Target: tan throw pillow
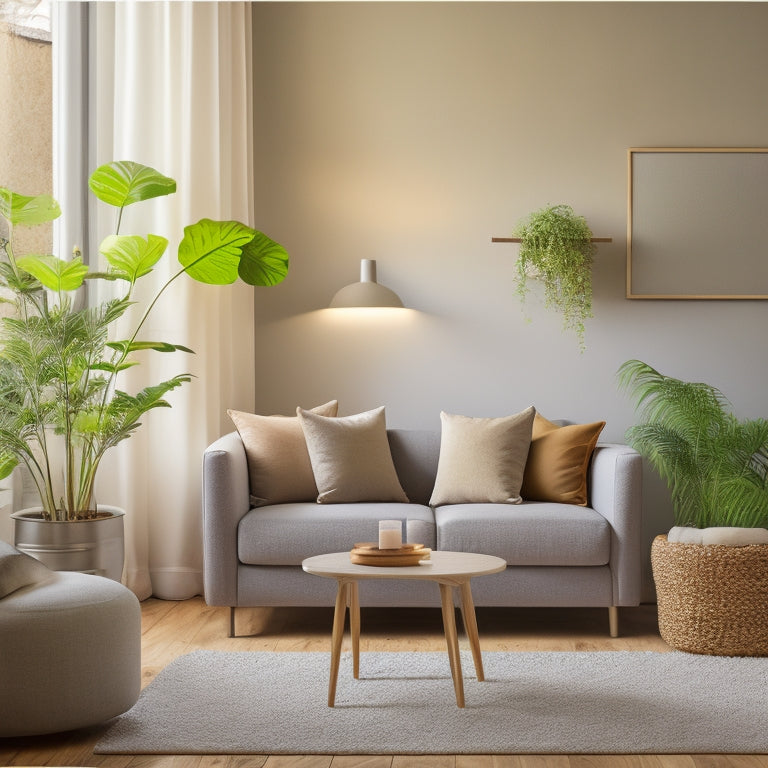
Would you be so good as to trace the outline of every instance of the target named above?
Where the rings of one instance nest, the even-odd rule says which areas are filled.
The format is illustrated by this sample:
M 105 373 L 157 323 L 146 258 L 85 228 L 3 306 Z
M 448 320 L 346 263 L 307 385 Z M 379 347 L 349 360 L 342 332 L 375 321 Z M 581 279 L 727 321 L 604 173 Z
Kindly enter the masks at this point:
M 328 418 L 298 408 L 297 414 L 303 429 L 318 491 L 317 503 L 381 502 L 409 502 L 401 486 L 395 470 L 387 437 L 384 406 L 374 410 L 346 417 Z
M 241 437 L 246 453 L 250 482 L 251 504 L 255 506 L 290 502 L 315 501 L 317 491 L 301 424 L 295 416 L 266 416 L 231 410 L 227 411 Z M 334 400 L 311 410 L 328 418 L 335 416 L 338 410 L 338 402 Z
M 517 414 L 499 418 L 475 418 L 441 412 L 442 432 L 436 480 L 430 502 L 431 506 L 466 503 L 506 503 L 515 504 L 521 502 L 520 490 L 530 442 L 535 410 L 532 406 Z
M 533 427 L 532 440 L 524 475 L 522 493 L 523 499 L 573 504 L 587 506 L 587 473 L 591 457 L 601 432 L 605 425 L 604 421 L 580 425 L 558 426 L 537 413 Z

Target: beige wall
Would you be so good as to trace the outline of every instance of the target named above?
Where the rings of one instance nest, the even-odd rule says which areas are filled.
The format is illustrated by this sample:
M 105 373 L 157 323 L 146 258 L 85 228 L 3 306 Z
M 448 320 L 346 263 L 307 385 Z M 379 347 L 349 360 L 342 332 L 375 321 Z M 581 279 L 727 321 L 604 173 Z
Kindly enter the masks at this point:
M 768 4 L 762 3 L 264 3 L 255 7 L 257 223 L 290 249 L 293 271 L 283 285 L 257 294 L 257 411 L 291 413 L 298 403 L 309 407 L 337 396 L 343 414 L 384 404 L 392 426 L 438 428 L 440 409 L 471 415 L 503 415 L 534 404 L 548 417 L 589 421 L 606 418 L 605 438 L 619 442 L 633 419 L 632 406 L 615 385 L 615 371 L 625 359 L 638 357 L 673 375 L 711 382 L 726 391 L 741 416 L 767 415 L 766 302 L 645 302 L 625 300 L 627 148 L 634 146 L 768 146 L 768 101 L 766 97 Z M 528 324 L 513 291 L 516 245 L 491 245 L 490 236 L 509 234 L 516 221 L 532 210 L 562 201 L 587 217 L 595 234 L 614 236 L 613 244 L 600 246 L 594 266 L 594 319 L 587 324 L 587 352 L 579 354 L 575 337 L 561 333 L 559 319 L 533 301 Z M 357 279 L 359 258 L 377 258 L 380 282 L 396 290 L 414 311 L 396 319 L 340 318 L 322 309 L 340 286 Z M 647 542 L 671 524 L 665 490 L 650 475 L 646 481 L 645 524 Z

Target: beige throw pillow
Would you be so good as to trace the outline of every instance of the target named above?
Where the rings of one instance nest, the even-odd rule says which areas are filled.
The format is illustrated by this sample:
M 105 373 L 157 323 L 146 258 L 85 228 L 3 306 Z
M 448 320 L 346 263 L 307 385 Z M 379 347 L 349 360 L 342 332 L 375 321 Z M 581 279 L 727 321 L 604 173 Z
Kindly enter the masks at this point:
M 318 491 L 317 503 L 387 502 L 409 502 L 401 486 L 395 470 L 387 437 L 384 406 L 374 410 L 346 417 L 329 418 L 298 408 L 297 414 L 303 429 Z
M 266 416 L 232 410 L 227 410 L 238 431 L 244 445 L 248 465 L 252 506 L 259 506 L 271 504 L 307 501 L 314 501 L 318 494 L 302 428 L 296 416 Z M 338 410 L 338 402 L 333 400 L 310 411 L 328 417 L 334 417 Z
M 442 432 L 436 481 L 430 501 L 431 506 L 466 503 L 505 503 L 516 504 L 521 502 L 520 490 L 531 438 L 535 410 L 532 406 L 517 414 L 499 418 L 475 418 L 441 412 Z

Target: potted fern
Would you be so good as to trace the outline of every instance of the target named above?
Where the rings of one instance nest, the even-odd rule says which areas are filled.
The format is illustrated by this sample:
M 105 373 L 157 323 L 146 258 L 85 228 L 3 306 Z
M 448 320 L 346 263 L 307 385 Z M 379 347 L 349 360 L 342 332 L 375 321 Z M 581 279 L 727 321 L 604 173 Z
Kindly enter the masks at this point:
M 655 537 L 651 553 L 653 574 L 657 590 L 660 633 L 672 647 L 691 652 L 730 655 L 768 655 L 768 443 L 768 421 L 763 418 L 739 420 L 732 412 L 729 402 L 717 388 L 704 383 L 687 382 L 664 375 L 642 361 L 629 360 L 620 367 L 618 374 L 620 387 L 629 390 L 641 414 L 641 423 L 627 430 L 626 440 L 648 460 L 670 487 L 675 525 L 667 535 Z
M 518 279 L 516 292 L 523 303 L 530 289 L 529 280 L 534 279 L 542 283 L 544 291 L 545 305 L 562 313 L 564 329 L 576 332 L 581 351 L 585 348 L 585 320 L 592 317 L 592 291 L 591 272 L 595 250 L 591 230 L 584 217 L 576 215 L 569 205 L 555 205 L 533 212 L 516 226 L 513 234 L 520 239 L 521 243 L 516 266 Z
M 140 363 L 136 353 L 191 353 L 187 346 L 144 338 L 141 333 L 150 312 L 170 284 L 184 275 L 201 282 L 222 285 L 241 279 L 250 284 L 266 286 L 280 282 L 287 273 L 288 256 L 280 244 L 240 222 L 203 219 L 186 227 L 177 252 L 180 267 L 138 314 L 134 327 L 125 336 L 116 336 L 117 323 L 136 302 L 135 287 L 162 258 L 169 242 L 164 236 L 120 234 L 120 222 L 125 206 L 176 192 L 176 181 L 147 166 L 122 160 L 98 167 L 88 180 L 95 197 L 116 209 L 116 233 L 105 238 L 99 249 L 107 267 L 103 271 L 87 266 L 77 251 L 69 261 L 52 255 L 16 254 L 14 233 L 17 227 L 48 223 L 62 213 L 56 201 L 48 195 L 26 196 L 0 187 L 0 214 L 8 224 L 8 239 L 0 239 L 0 289 L 11 310 L 0 322 L 0 479 L 9 475 L 18 464 L 25 466 L 40 497 L 40 509 L 14 513 L 15 543 L 57 570 L 92 570 L 119 579 L 122 569 L 122 511 L 95 504 L 94 485 L 102 457 L 114 446 L 131 436 L 149 410 L 170 405 L 165 395 L 192 380 L 185 372 L 132 393 L 121 389 L 121 372 Z M 86 282 L 109 281 L 113 297 L 92 305 L 81 300 Z M 101 542 L 115 561 L 107 566 L 104 555 L 84 542 Z M 79 560 L 67 562 L 66 551 L 79 552 Z

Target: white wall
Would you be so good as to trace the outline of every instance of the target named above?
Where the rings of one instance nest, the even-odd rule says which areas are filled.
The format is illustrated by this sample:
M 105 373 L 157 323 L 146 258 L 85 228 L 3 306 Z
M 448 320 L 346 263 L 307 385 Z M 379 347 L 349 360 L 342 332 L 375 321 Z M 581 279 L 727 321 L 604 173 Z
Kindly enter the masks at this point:
M 390 426 L 438 429 L 440 409 L 468 415 L 504 415 L 534 404 L 546 417 L 608 421 L 603 438 L 618 442 L 634 419 L 631 403 L 616 387 L 615 372 L 624 359 L 638 357 L 675 376 L 707 381 L 724 389 L 740 416 L 766 415 L 768 361 L 763 353 L 768 306 L 765 302 L 626 301 L 625 297 L 627 149 L 634 146 L 768 146 L 768 102 L 765 98 L 767 3 L 349 3 L 263 3 L 254 8 L 257 225 L 286 245 L 291 255 L 291 273 L 281 287 L 257 290 L 257 412 L 286 413 L 336 397 L 344 414 L 385 404 Z M 515 245 L 491 244 L 491 236 L 509 235 L 515 223 L 533 209 L 565 202 L 587 218 L 596 236 L 613 236 L 613 244 L 599 246 L 594 268 L 594 319 L 587 324 L 587 351 L 580 355 L 575 337 L 561 333 L 559 319 L 534 300 L 528 307 L 529 324 L 514 294 Z M 412 311 L 395 318 L 348 318 L 323 309 L 338 288 L 357 279 L 360 258 L 378 259 L 379 280 L 398 292 Z M 648 471 L 645 507 L 646 544 L 671 525 L 666 491 Z

